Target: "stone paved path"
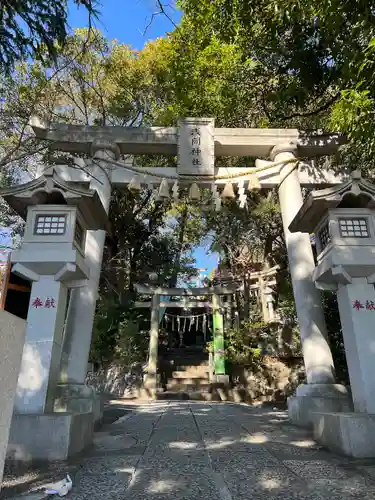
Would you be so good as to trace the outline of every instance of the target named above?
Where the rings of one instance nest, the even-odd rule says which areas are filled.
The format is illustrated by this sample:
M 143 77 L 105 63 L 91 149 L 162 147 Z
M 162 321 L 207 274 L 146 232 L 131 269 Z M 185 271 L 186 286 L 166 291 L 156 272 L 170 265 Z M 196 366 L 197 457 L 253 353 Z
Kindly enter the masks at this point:
M 288 424 L 286 412 L 232 404 L 217 404 L 181 402 L 162 402 L 134 406 L 131 413 L 96 434 L 95 446 L 87 457 L 82 460 L 74 478 L 74 487 L 68 498 L 79 500 L 141 500 L 145 499 L 154 500 L 186 500 L 299 499 L 322 500 L 375 499 L 375 461 L 355 461 L 334 455 L 320 448 L 309 437 L 309 433 Z

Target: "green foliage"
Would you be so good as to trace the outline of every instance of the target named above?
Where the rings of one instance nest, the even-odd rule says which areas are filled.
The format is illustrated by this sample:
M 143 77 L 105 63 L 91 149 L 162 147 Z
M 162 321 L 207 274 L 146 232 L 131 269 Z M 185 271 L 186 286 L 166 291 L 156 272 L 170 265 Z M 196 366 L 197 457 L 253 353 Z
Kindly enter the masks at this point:
M 99 364 L 102 365 L 110 362 L 113 358 L 116 345 L 116 338 L 119 324 L 124 318 L 125 313 L 124 308 L 114 301 L 112 297 L 106 298 L 101 296 L 98 301 L 93 330 L 90 356 L 90 360 Z
M 363 168 L 373 168 L 372 140 L 373 76 L 374 39 L 371 26 L 372 13 L 362 1 L 352 5 L 342 0 L 306 1 L 298 3 L 287 0 L 235 0 L 180 0 L 184 15 L 180 27 L 165 38 L 148 43 L 142 51 L 107 40 L 97 30 L 78 30 L 61 45 L 57 44 L 55 58 L 49 63 L 36 61 L 18 65 L 11 77 L 3 76 L 0 83 L 5 97 L 0 110 L 0 166 L 24 165 L 31 169 L 38 161 L 50 166 L 55 156 L 47 147 L 34 141 L 27 124 L 31 115 L 36 114 L 47 120 L 94 125 L 141 126 L 174 126 L 180 116 L 214 116 L 217 127 L 297 127 L 303 130 L 330 127 L 347 132 L 351 141 L 344 158 L 351 167 L 359 161 Z M 127 362 L 142 355 L 144 338 L 138 334 L 128 301 L 136 282 L 146 280 L 149 271 L 157 271 L 159 284 L 175 284 L 178 276 L 188 276 L 195 272 L 192 249 L 206 235 L 212 239 L 212 250 L 218 251 L 234 273 L 244 280 L 255 264 L 262 263 L 266 268 L 277 263 L 281 268 L 277 304 L 283 319 L 293 327 L 297 323 L 276 193 L 251 192 L 246 210 L 226 201 L 220 213 L 183 202 L 176 205 L 156 203 L 151 191 L 138 194 L 114 190 L 110 212 L 112 233 L 107 237 L 92 357 L 103 362 L 117 356 Z M 253 325 L 228 334 L 228 350 L 232 358 L 259 355 L 255 337 L 264 331 L 267 338 L 267 327 Z M 217 165 L 229 169 L 234 166 L 253 166 L 253 158 L 217 158 Z M 138 164 L 146 166 L 163 166 L 175 162 L 175 158 L 144 157 Z M 239 302 L 245 308 L 251 304 L 250 296 L 243 296 Z M 256 321 L 256 316 L 248 311 L 242 316 Z
M 364 136 L 367 136 L 368 132 L 373 126 L 374 102 L 369 90 L 349 90 L 341 92 L 341 99 L 333 108 L 330 118 L 330 122 L 331 126 L 346 132 L 349 139 L 353 139 L 362 140 Z
M 341 161 L 346 168 L 359 163 L 366 170 L 374 167 L 374 125 L 373 121 L 375 90 L 374 66 L 375 62 L 375 29 L 373 4 L 365 1 L 351 2 L 344 0 L 306 0 L 299 2 L 288 0 L 180 0 L 179 5 L 184 12 L 181 24 L 172 36 L 174 51 L 171 73 L 178 76 L 177 85 L 182 89 L 187 89 L 187 97 L 178 99 L 188 112 L 197 111 L 218 116 L 221 126 L 254 126 L 295 127 L 302 130 L 325 129 L 337 130 L 348 134 L 350 145 L 343 150 Z M 223 54 L 228 58 L 228 64 L 221 64 Z M 217 74 L 215 70 L 216 59 L 219 63 Z M 170 92 L 171 102 L 175 96 Z
M 291 328 L 295 328 L 297 324 L 297 320 L 296 313 L 294 297 L 292 283 L 288 268 L 286 266 L 279 272 L 277 276 L 277 292 L 275 304 L 275 307 L 277 307 L 277 311 L 280 316 L 280 318 L 284 324 L 290 326 Z
M 183 276 L 189 276 L 195 274 L 194 260 L 188 258 L 192 247 L 187 244 L 188 238 L 184 232 L 182 244 L 179 231 L 183 228 L 188 230 L 188 226 L 178 226 L 170 231 L 169 224 L 170 203 L 163 204 L 155 201 L 150 190 L 135 194 L 125 190 L 115 190 L 112 197 L 110 212 L 110 217 L 112 225 L 112 236 L 107 243 L 103 267 L 103 272 L 102 292 L 115 291 L 120 301 L 123 294 L 128 290 L 133 290 L 134 283 L 148 281 L 149 272 L 156 272 L 158 276 L 158 284 L 166 285 L 174 278 L 176 271 Z
M 143 361 L 146 359 L 148 344 L 148 336 L 145 332 L 141 330 L 142 318 L 142 314 L 133 309 L 133 296 L 128 293 L 127 300 L 123 300 L 121 304 L 115 300 L 113 296 L 101 296 L 98 302 L 93 331 L 93 336 L 90 354 L 91 361 L 99 364 L 102 366 L 114 361 L 129 367 L 133 363 Z
M 175 287 L 177 283 L 177 279 L 188 279 L 196 275 L 196 269 L 188 265 L 195 263 L 192 253 L 194 248 L 200 243 L 205 232 L 204 220 L 202 216 L 202 212 L 201 207 L 193 203 L 188 199 L 182 199 L 178 202 L 173 203 L 167 214 L 167 230 L 173 244 L 175 253 L 173 264 L 173 270 L 169 281 L 169 286 Z
M 121 364 L 125 366 L 129 366 L 137 362 L 143 362 L 147 359 L 147 355 L 149 343 L 149 337 L 146 332 L 140 330 L 138 322 L 134 319 L 124 318 L 118 325 L 115 349 L 114 350 L 114 360 L 117 364 Z
M 67 38 L 68 6 L 66 0 L 2 0 L 0 15 L 1 36 L 0 41 L 0 73 L 10 73 L 14 66 L 19 60 L 31 56 L 44 61 L 46 57 L 55 58 L 57 54 L 57 44 L 64 44 Z M 94 0 L 72 0 L 78 6 L 84 6 L 87 10 L 89 18 L 97 15 Z
M 226 357 L 230 364 L 247 364 L 253 362 L 259 361 L 267 354 L 273 354 L 277 355 L 281 350 L 289 351 L 294 353 L 298 352 L 299 346 L 299 340 L 297 335 L 293 336 L 291 344 L 286 344 L 284 341 L 281 347 L 279 338 L 280 332 L 280 325 L 272 324 L 267 324 L 261 321 L 254 322 L 252 321 L 243 321 L 239 329 L 228 329 L 225 333 L 225 341 Z
M 17 240 L 23 233 L 24 223 L 22 219 L 10 208 L 3 198 L 0 198 L 0 227 L 10 229 L 14 244 L 17 244 Z M 7 170 L 0 171 L 0 188 L 6 188 L 16 183 L 20 183 L 20 169 L 12 169 L 8 168 Z
M 260 356 L 260 349 L 257 345 L 258 337 L 256 333 L 252 328 L 245 324 L 241 326 L 238 330 L 234 329 L 230 329 L 225 332 L 225 346 L 226 358 L 229 363 L 237 362 L 238 363 L 244 363 L 251 362 L 254 358 L 258 359 Z
M 285 249 L 282 234 L 282 225 L 275 193 L 271 192 L 266 196 L 258 192 L 251 192 L 248 197 L 248 206 L 241 209 L 235 201 L 225 202 L 220 212 L 209 210 L 205 211 L 206 225 L 206 231 L 212 233 L 212 249 L 223 256 L 232 271 L 241 275 L 251 271 L 254 264 L 264 261 L 264 265 L 272 266 L 285 260 Z

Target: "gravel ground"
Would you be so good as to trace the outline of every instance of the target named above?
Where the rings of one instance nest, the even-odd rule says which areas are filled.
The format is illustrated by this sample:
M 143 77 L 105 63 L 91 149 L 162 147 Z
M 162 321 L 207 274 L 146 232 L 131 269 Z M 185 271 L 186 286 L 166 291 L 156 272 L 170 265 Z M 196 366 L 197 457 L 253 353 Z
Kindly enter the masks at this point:
M 95 435 L 93 446 L 74 461 L 21 471 L 8 471 L 2 498 L 16 498 L 21 489 L 29 493 L 21 497 L 25 500 L 38 500 L 46 497 L 35 491 L 36 486 L 61 479 L 69 471 L 73 480 L 73 488 L 68 497 L 73 500 L 249 500 L 375 500 L 375 460 L 352 460 L 326 451 L 312 440 L 309 432 L 291 425 L 286 412 L 275 408 L 234 404 L 175 401 L 131 404 L 124 402 L 107 407 L 104 425 Z
M 43 462 L 35 462 L 31 464 L 6 462 L 5 465 L 2 486 L 0 493 L 0 499 L 11 498 L 29 491 L 37 489 L 47 483 L 54 482 L 63 478 L 68 472 L 73 478 L 79 469 L 82 460 L 92 450 L 87 450 L 84 454 L 69 461 L 49 463 Z M 131 413 L 132 409 L 131 406 L 122 404 L 115 401 L 107 403 L 104 410 L 102 430 L 122 417 Z

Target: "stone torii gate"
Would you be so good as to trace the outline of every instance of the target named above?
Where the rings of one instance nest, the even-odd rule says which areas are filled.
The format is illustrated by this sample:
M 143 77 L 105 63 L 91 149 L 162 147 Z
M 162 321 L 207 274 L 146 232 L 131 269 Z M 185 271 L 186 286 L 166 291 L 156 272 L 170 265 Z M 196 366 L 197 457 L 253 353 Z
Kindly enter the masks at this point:
M 200 198 L 200 187 L 211 187 L 216 207 L 220 208 L 221 198 L 235 198 L 234 186 L 241 204 L 246 203 L 246 192 L 254 188 L 278 188 L 280 203 L 300 330 L 307 380 L 307 384 L 300 392 L 300 403 L 304 408 L 310 398 L 329 408 L 335 404 L 335 378 L 333 360 L 327 339 L 327 333 L 320 296 L 311 279 L 314 266 L 314 260 L 308 233 L 290 233 L 288 227 L 303 203 L 301 188 L 337 184 L 344 179 L 327 170 L 321 171 L 314 167 L 314 158 L 334 154 L 345 140 L 338 134 L 302 134 L 296 129 L 241 129 L 215 128 L 213 118 L 187 118 L 180 120 L 178 127 L 151 127 L 147 128 L 103 127 L 46 123 L 34 118 L 31 123 L 37 139 L 49 141 L 53 149 L 89 157 L 76 159 L 75 166 L 59 165 L 52 167 L 62 179 L 75 183 L 87 183 L 98 192 L 104 209 L 108 212 L 112 186 L 128 185 L 129 189 L 138 190 L 143 186 L 158 187 L 158 199 L 168 197 L 172 187 L 173 198 L 178 198 L 180 190 L 188 188 L 190 197 L 196 200 Z M 67 383 L 77 385 L 85 381 L 105 236 L 105 231 L 88 231 L 86 242 L 86 260 L 90 270 L 90 276 L 86 286 L 73 291 L 66 327 L 69 346 L 65 347 Z M 178 157 L 178 167 L 146 168 L 139 167 L 131 160 L 120 161 L 123 155 L 160 154 Z M 215 168 L 215 158 L 219 156 L 245 156 L 263 158 L 256 161 L 255 168 Z
M 215 381 L 226 383 L 228 382 L 228 377 L 225 370 L 225 356 L 224 341 L 223 320 L 221 310 L 220 297 L 223 295 L 232 295 L 237 291 L 239 287 L 235 285 L 225 287 L 221 286 L 200 288 L 166 288 L 136 284 L 136 290 L 141 295 L 152 296 L 151 307 L 151 315 L 148 368 L 144 381 L 145 388 L 155 391 L 157 387 L 158 334 L 159 334 L 159 309 L 166 304 L 169 307 L 181 307 L 203 305 L 210 305 L 212 309 L 214 337 L 214 369 Z M 204 302 L 186 302 L 187 298 L 197 297 L 212 296 L 212 303 Z M 176 297 L 183 297 L 184 299 L 174 302 L 161 303 L 161 296 Z M 135 303 L 136 306 L 145 306 L 145 303 Z M 148 307 L 150 303 L 146 303 Z

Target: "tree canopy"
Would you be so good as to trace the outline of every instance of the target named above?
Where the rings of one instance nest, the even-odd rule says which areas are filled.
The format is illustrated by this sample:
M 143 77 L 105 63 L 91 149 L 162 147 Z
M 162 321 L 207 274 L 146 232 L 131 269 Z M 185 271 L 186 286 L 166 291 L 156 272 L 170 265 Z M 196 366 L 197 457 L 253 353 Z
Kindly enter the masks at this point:
M 189 79 L 194 72 L 182 70 L 189 59 L 193 69 L 200 65 L 200 54 L 211 55 L 212 60 L 219 64 L 224 50 L 233 56 L 227 59 L 232 64 L 239 63 L 233 74 L 238 78 L 234 87 L 234 95 L 242 94 L 241 104 L 233 108 L 239 120 L 243 120 L 248 112 L 247 119 L 242 122 L 247 126 L 296 127 L 302 129 L 322 129 L 346 132 L 350 142 L 341 161 L 349 163 L 354 161 L 362 163 L 363 168 L 373 168 L 374 136 L 374 109 L 375 87 L 373 74 L 375 39 L 375 11 L 373 2 L 359 1 L 354 4 L 349 0 L 305 0 L 301 2 L 290 0 L 180 0 L 179 4 L 184 12 L 180 28 L 172 34 L 181 47 L 179 51 L 182 61 L 175 60 L 182 78 Z M 217 81 L 231 82 L 223 73 Z M 223 90 L 223 101 L 227 102 L 228 87 Z M 202 73 L 201 87 L 207 85 Z
M 53 165 L 56 155 L 46 144 L 35 141 L 27 124 L 31 115 L 36 114 L 47 120 L 94 125 L 143 126 L 175 126 L 180 116 L 213 116 L 218 127 L 294 127 L 303 131 L 320 129 L 346 132 L 349 141 L 339 158 L 329 158 L 331 165 L 365 169 L 371 172 L 374 168 L 374 128 L 373 123 L 375 88 L 373 73 L 374 51 L 374 6 L 366 1 L 353 3 L 346 0 L 305 0 L 301 2 L 286 0 L 179 0 L 183 15 L 179 26 L 163 38 L 147 43 L 141 51 L 105 38 L 97 29 L 79 30 L 65 37 L 65 44 L 54 44 L 54 58 L 48 57 L 48 47 L 41 46 L 42 57 L 16 63 L 12 75 L 2 74 L 0 84 L 3 98 L 0 111 L 0 166 L 7 169 L 18 168 L 32 169 L 37 164 Z M 152 188 L 140 194 L 118 189 L 113 193 L 110 217 L 113 231 L 106 244 L 98 318 L 101 328 L 113 332 L 117 323 L 125 321 L 124 313 L 137 280 L 144 280 L 149 270 L 157 270 L 160 283 L 175 285 L 178 276 L 190 276 L 196 271 L 191 249 L 205 239 L 210 239 L 213 248 L 238 276 L 245 276 L 255 261 L 265 266 L 280 265 L 284 278 L 278 289 L 280 301 L 289 317 L 294 317 L 287 260 L 276 193 L 255 192 L 249 195 L 246 209 L 241 209 L 233 202 L 224 202 L 222 212 L 216 213 L 206 205 L 200 207 L 182 200 L 179 204 L 159 203 Z M 216 163 L 229 169 L 233 166 L 252 166 L 255 158 L 217 158 Z M 177 158 L 137 157 L 139 165 L 155 166 L 174 165 Z M 108 302 L 120 313 L 108 314 Z
M 20 59 L 31 56 L 44 61 L 46 57 L 53 58 L 57 55 L 57 47 L 65 42 L 68 35 L 68 9 L 66 0 L 3 0 L 0 12 L 0 27 L 1 31 L 0 46 L 0 72 L 9 73 Z M 73 0 L 74 4 L 85 7 L 88 13 L 89 24 L 91 24 L 91 18 L 97 14 L 95 7 L 96 0 Z

